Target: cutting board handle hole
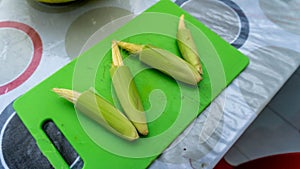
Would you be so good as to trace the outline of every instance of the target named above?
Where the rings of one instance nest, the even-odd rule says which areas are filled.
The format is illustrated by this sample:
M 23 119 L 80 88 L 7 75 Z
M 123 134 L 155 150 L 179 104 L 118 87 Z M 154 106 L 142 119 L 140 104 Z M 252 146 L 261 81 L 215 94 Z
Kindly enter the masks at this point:
M 68 141 L 63 134 L 52 120 L 47 120 L 43 123 L 42 128 L 43 130 L 61 155 L 64 159 L 66 163 L 70 166 L 71 169 L 76 169 L 83 168 L 84 162 L 72 146 Z

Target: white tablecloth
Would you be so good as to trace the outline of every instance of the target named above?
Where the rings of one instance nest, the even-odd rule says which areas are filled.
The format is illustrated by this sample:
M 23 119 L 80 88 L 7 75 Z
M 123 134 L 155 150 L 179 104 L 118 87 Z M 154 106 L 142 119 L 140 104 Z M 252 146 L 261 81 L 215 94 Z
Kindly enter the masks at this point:
M 282 86 L 300 64 L 300 0 L 275 1 L 257 0 L 248 1 L 240 0 L 178 0 L 174 2 L 197 18 L 251 59 L 250 64 L 212 103 L 172 144 L 149 168 L 212 168 L 221 158 L 257 116 L 264 107 Z M 102 0 L 82 1 L 78 3 L 58 6 L 51 6 L 37 3 L 32 0 L 0 0 L 0 92 L 1 144 L 0 155 L 2 167 L 8 167 L 15 168 L 10 157 L 5 155 L 11 147 L 4 147 L 5 137 L 13 137 L 6 134 L 9 127 L 15 114 L 11 107 L 13 100 L 20 96 L 69 62 L 80 53 L 82 46 L 97 30 L 100 36 L 95 41 L 100 40 L 136 15 L 142 12 L 156 2 L 156 0 L 126 0 L 122 1 L 116 0 Z M 42 45 L 42 51 L 38 50 L 35 45 Z M 25 146 L 19 146 L 29 151 Z M 24 145 L 29 144 L 22 141 Z

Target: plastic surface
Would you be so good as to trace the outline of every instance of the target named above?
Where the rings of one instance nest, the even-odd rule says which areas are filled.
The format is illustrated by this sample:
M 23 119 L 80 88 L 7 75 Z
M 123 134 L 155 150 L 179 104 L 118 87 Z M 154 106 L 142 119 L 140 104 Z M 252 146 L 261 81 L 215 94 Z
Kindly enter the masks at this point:
M 299 0 L 274 1 L 258 0 L 247 1 L 240 0 L 172 0 L 179 6 L 195 17 L 224 39 L 250 58 L 251 62 L 248 66 L 210 105 L 207 109 L 202 112 L 178 138 L 149 167 L 157 169 L 176 168 L 193 169 L 191 168 L 211 169 L 223 156 L 245 130 L 260 113 L 260 112 L 297 68 L 300 64 L 299 5 Z M 76 57 L 89 37 L 91 37 L 87 44 L 85 49 L 95 44 L 133 18 L 125 16 L 130 14 L 137 15 L 156 2 L 157 0 L 84 0 L 79 3 L 57 6 L 39 4 L 34 0 L 0 0 L 0 45 L 0 83 L 4 93 L 0 94 L 0 126 L 1 130 L 0 139 L 1 144 L 0 149 L 1 168 L 51 168 L 49 162 L 39 151 L 34 140 L 23 125 L 12 106 L 14 100 L 32 88 Z M 77 168 L 82 164 L 77 155 L 67 152 L 65 158 L 72 156 L 69 161 L 73 162 L 70 168 Z M 16 22 L 20 29 L 6 27 L 6 21 Z M 34 51 L 42 56 L 39 63 L 39 57 L 33 57 Z M 33 41 L 41 48 L 34 50 Z M 35 30 L 36 34 L 26 35 L 31 30 Z M 7 88 L 8 84 L 13 84 L 14 89 Z M 155 91 L 152 100 L 158 98 Z M 60 147 L 65 150 L 65 144 L 61 143 Z M 25 76 L 18 77 L 25 71 Z M 31 73 L 27 75 L 27 67 Z
M 37 86 L 15 101 L 14 108 L 36 140 L 39 147 L 55 168 L 66 166 L 65 162 L 46 136 L 41 127 L 46 120 L 52 119 L 84 161 L 84 168 L 92 168 L 96 167 L 113 168 L 120 166 L 124 168 L 144 168 L 151 164 L 172 142 L 211 102 L 248 64 L 248 58 L 234 48 L 191 16 L 183 11 L 172 2 L 165 0 L 158 3 L 123 27 L 100 42 L 76 59 Z M 198 51 L 202 57 L 204 72 L 203 81 L 196 87 L 189 86 L 179 83 L 157 71 L 147 68 L 134 57 L 129 56 L 126 65 L 134 69 L 136 74 L 135 78 L 137 86 L 141 93 L 141 97 L 147 110 L 160 114 L 149 122 L 149 135 L 132 143 L 125 141 L 114 136 L 75 112 L 73 106 L 51 92 L 52 87 L 72 88 L 78 91 L 82 91 L 92 86 L 96 88 L 100 95 L 113 102 L 109 71 L 111 63 L 111 55 L 110 48 L 112 40 L 117 39 L 126 40 L 137 43 L 150 43 L 178 54 L 175 36 L 179 17 L 182 13 L 186 14 L 186 20 L 190 22 L 188 25 L 193 33 L 197 47 L 207 49 Z M 161 113 L 159 108 L 152 105 L 166 101 L 166 106 Z M 150 100 L 154 90 L 162 92 L 155 99 Z

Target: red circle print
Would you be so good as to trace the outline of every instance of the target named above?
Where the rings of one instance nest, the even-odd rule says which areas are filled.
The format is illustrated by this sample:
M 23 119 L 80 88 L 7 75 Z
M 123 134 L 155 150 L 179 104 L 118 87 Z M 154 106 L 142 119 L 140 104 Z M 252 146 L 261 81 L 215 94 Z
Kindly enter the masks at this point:
M 4 22 L 0 22 L 0 28 L 13 28 L 21 31 L 27 34 L 30 38 L 32 42 L 33 46 L 33 56 L 30 63 L 29 64 L 25 70 L 16 78 L 12 81 L 8 83 L 1 86 L 0 87 L 0 95 L 3 95 L 19 86 L 23 83 L 33 74 L 40 62 L 43 48 L 42 47 L 42 42 L 40 37 L 38 33 L 31 27 L 23 23 L 16 22 L 12 21 L 2 21 Z

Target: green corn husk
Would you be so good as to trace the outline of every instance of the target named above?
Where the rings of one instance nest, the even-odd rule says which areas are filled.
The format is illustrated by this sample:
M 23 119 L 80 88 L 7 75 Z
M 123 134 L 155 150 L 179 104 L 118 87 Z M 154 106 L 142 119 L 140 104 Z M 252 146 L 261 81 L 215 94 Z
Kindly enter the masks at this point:
M 122 48 L 130 52 L 137 54 L 139 54 L 139 60 L 144 63 L 150 66 L 151 67 L 155 68 L 179 81 L 192 85 L 197 85 L 197 84 L 202 78 L 195 68 L 190 64 L 184 60 L 170 52 L 169 51 L 158 48 L 148 45 L 137 45 L 132 43 L 122 42 L 118 42 L 118 45 Z M 131 52 L 134 51 L 136 52 Z
M 111 132 L 118 136 L 127 140 L 131 141 L 135 140 L 139 138 L 139 136 L 135 128 L 129 120 L 117 109 L 103 98 L 96 94 L 92 90 L 88 90 L 82 93 L 81 94 L 70 90 L 64 89 L 53 89 L 53 91 L 75 104 L 75 108 L 79 111 L 99 124 L 104 127 Z
M 113 63 L 110 72 L 112 80 L 112 83 L 119 101 L 126 115 L 136 128 L 140 134 L 145 135 L 149 134 L 148 133 L 148 129 L 146 119 L 146 117 L 142 103 L 131 73 L 128 67 L 124 65 L 123 66 L 122 58 L 119 51 L 117 44 L 114 42 L 112 46 L 112 53 Z
M 184 21 L 184 15 L 181 15 L 178 27 L 177 38 L 177 43 L 180 51 L 184 59 L 196 68 L 197 71 L 201 74 L 203 74 L 202 66 L 200 61 L 200 57 L 198 53 L 197 48 L 194 41 L 191 33 L 189 29 L 187 28 L 186 27 Z

